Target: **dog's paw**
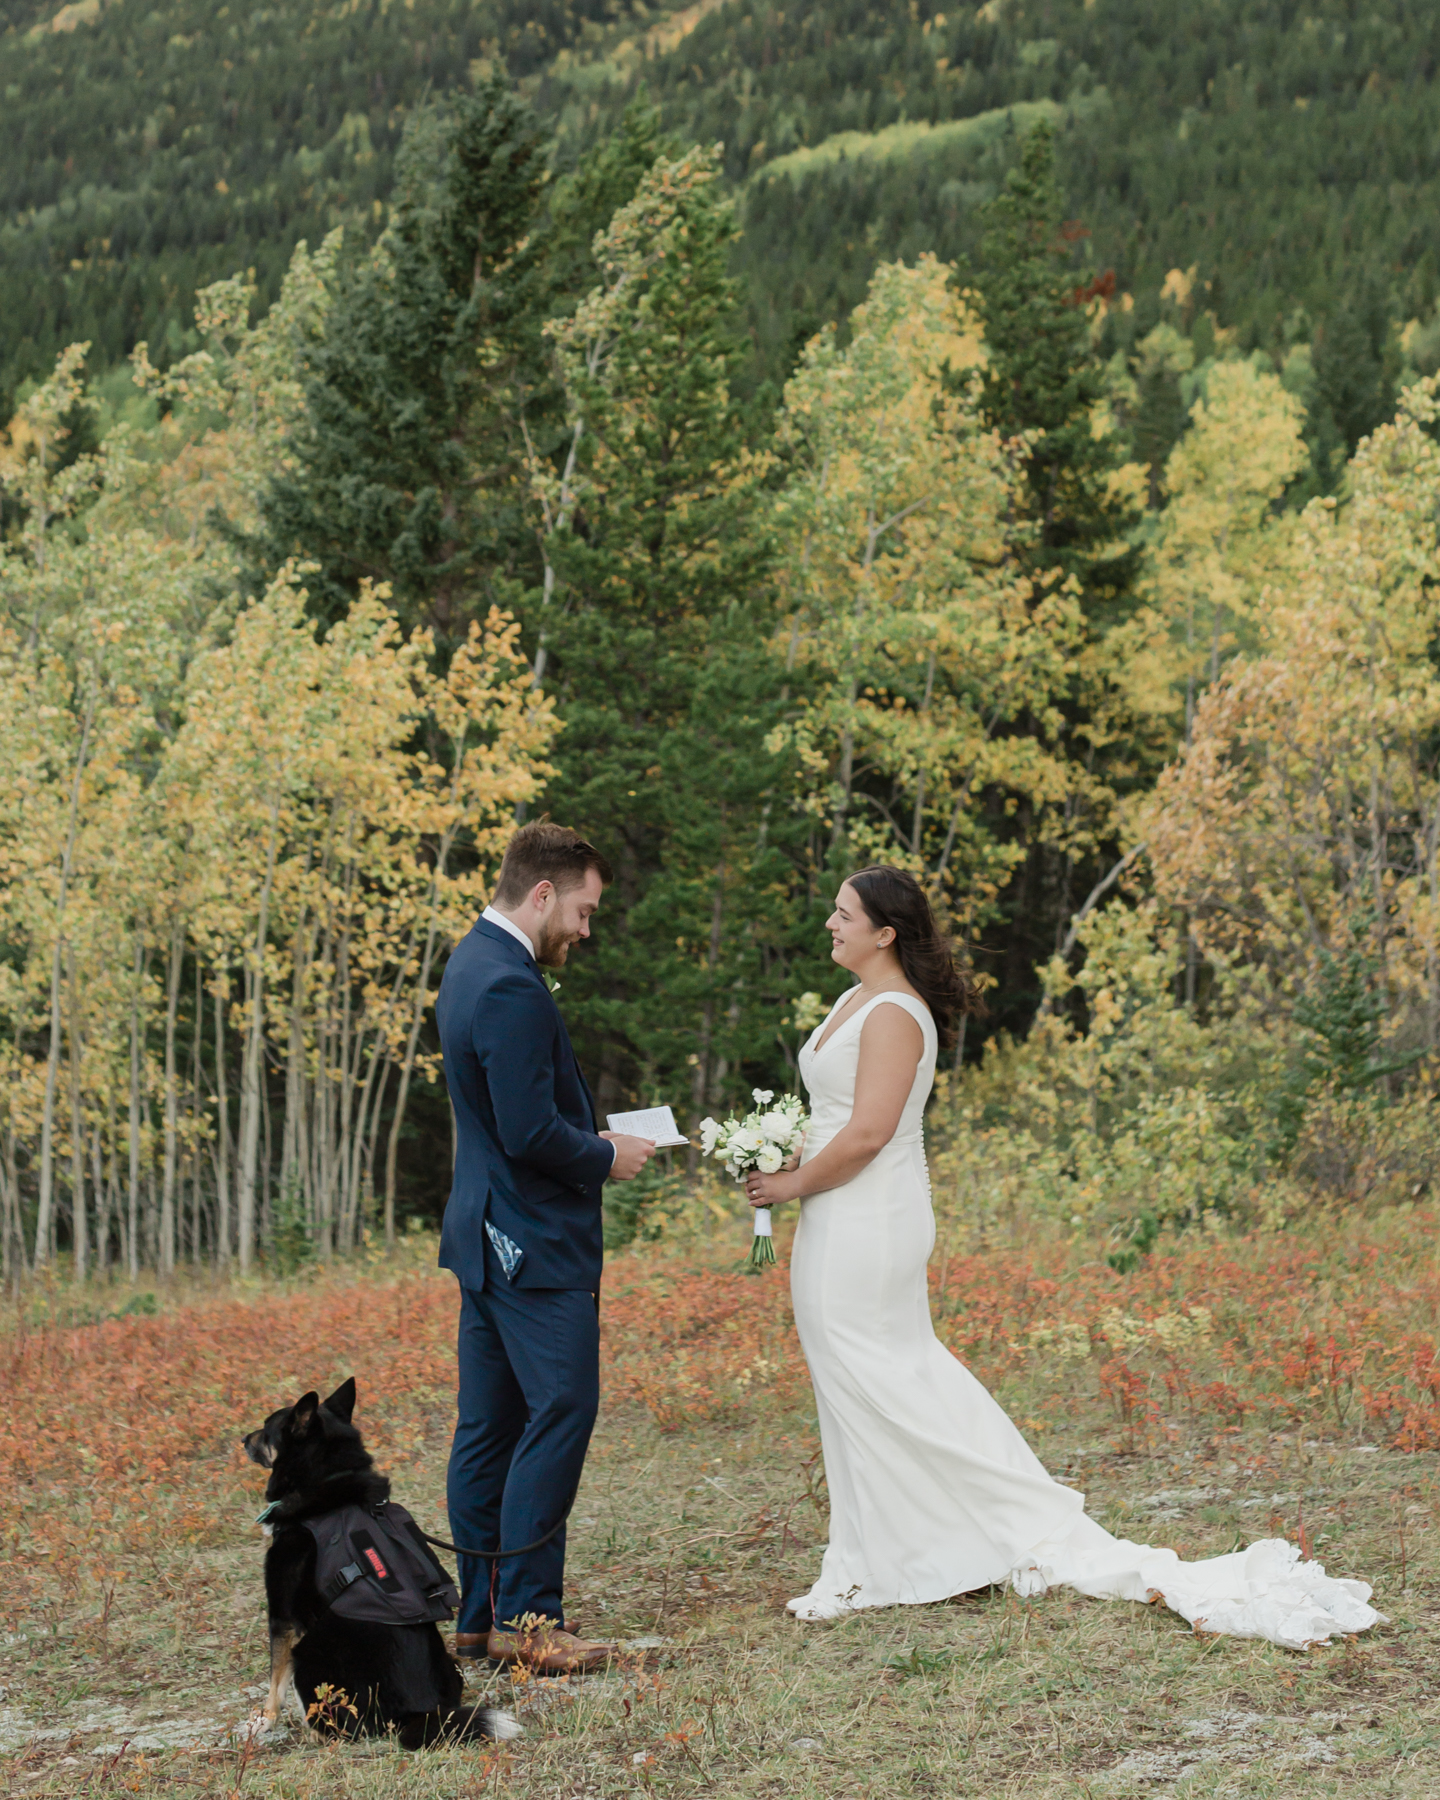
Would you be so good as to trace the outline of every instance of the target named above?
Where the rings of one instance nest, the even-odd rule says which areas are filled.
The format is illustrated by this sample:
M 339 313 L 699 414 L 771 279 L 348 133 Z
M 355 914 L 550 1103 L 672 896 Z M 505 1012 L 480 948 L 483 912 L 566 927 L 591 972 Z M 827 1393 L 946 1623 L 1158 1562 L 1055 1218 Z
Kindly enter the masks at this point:
M 523 1735 L 523 1728 L 518 1720 L 511 1714 L 502 1710 L 490 1708 L 480 1708 L 479 1713 L 486 1735 L 496 1740 L 507 1741 L 515 1739 Z

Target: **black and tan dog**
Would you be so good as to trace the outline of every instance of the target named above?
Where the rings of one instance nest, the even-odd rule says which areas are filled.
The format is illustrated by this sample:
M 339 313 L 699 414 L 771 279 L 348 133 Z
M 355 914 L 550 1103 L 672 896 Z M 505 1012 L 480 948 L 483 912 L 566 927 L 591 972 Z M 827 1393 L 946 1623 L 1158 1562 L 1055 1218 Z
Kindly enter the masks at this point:
M 270 1471 L 263 1518 L 274 1534 L 264 1562 L 271 1654 L 271 1680 L 263 1718 L 275 1723 L 290 1676 L 311 1726 L 336 1736 L 395 1734 L 404 1748 L 482 1737 L 514 1737 L 521 1729 L 509 1714 L 462 1704 L 463 1680 L 421 1598 L 419 1623 L 378 1622 L 389 1607 L 403 1616 L 406 1590 L 396 1574 L 432 1576 L 433 1616 L 448 1616 L 444 1596 L 454 1590 L 402 1509 L 390 1506 L 388 1479 L 376 1470 L 352 1421 L 357 1389 L 352 1377 L 322 1403 L 314 1391 L 275 1413 L 242 1441 L 248 1457 Z M 325 1579 L 330 1562 L 345 1566 Z M 393 1514 L 404 1524 L 397 1535 Z

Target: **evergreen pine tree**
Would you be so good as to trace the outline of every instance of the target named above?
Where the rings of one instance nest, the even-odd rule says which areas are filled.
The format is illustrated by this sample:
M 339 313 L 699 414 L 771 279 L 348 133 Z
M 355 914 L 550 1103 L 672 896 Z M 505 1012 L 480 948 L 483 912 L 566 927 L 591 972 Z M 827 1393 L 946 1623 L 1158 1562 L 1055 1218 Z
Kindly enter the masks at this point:
M 1394 415 L 1398 359 L 1387 295 L 1373 279 L 1352 284 L 1317 333 L 1312 347 L 1316 389 L 1307 430 L 1315 473 L 1322 491 L 1332 491 L 1360 440 Z
M 641 181 L 661 155 L 678 156 L 680 146 L 661 132 L 659 113 L 641 96 L 629 104 L 615 130 L 600 141 L 576 167 L 553 184 L 543 244 L 544 276 L 548 311 L 552 317 L 567 313 L 601 280 L 602 272 L 595 259 L 594 240 L 609 225 L 616 212 L 631 202 Z
M 770 764 L 763 748 L 775 675 L 761 617 L 764 550 L 728 383 L 737 352 L 737 297 L 726 267 L 735 230 L 713 155 L 694 150 L 657 161 L 595 247 L 601 279 L 570 318 L 554 326 L 572 417 L 583 428 L 574 508 L 546 544 L 557 571 L 546 682 L 566 723 L 552 756 L 560 769 L 544 800 L 555 817 L 582 829 L 604 847 L 617 869 L 600 928 L 567 977 L 567 1014 L 599 1075 L 602 1111 L 636 1091 L 682 1104 L 688 1094 L 698 1110 L 717 1103 L 743 1040 L 754 1041 L 757 1013 L 774 1009 L 780 995 L 760 992 L 756 864 L 764 860 L 763 792 Z
M 1091 341 L 1086 305 L 1103 284 L 1085 282 L 1075 264 L 1075 243 L 1082 234 L 1064 221 L 1063 199 L 1056 176 L 1053 130 L 1044 121 L 1032 129 L 1003 191 L 988 205 L 976 284 L 988 355 L 983 386 L 985 420 L 1006 438 L 1028 437 L 1021 455 L 1027 518 L 1033 532 L 1026 559 L 1039 571 L 1059 567 L 1080 582 L 1087 610 L 1099 629 L 1124 614 L 1136 570 L 1136 554 L 1125 538 L 1135 519 L 1133 504 L 1116 495 L 1108 478 L 1125 458 L 1116 437 L 1096 435 L 1092 421 L 1107 392 L 1104 368 Z
M 514 426 L 517 390 L 535 385 L 541 374 L 543 298 L 533 235 L 544 177 L 545 142 L 531 109 L 497 76 L 475 94 L 425 108 L 407 123 L 389 226 L 375 250 L 344 273 L 323 340 L 306 371 L 306 417 L 295 438 L 293 464 L 273 478 L 255 559 L 266 577 L 292 554 L 319 563 L 309 585 L 317 610 L 328 618 L 343 612 L 364 577 L 391 583 L 393 602 L 405 622 L 432 624 L 453 640 L 485 604 L 487 580 L 527 554 L 529 501 Z
M 1065 223 L 1051 125 L 1042 121 L 1029 134 L 1005 187 L 987 208 L 976 287 L 987 351 L 982 404 L 987 423 L 1017 445 L 1020 513 L 1012 546 L 1022 566 L 1041 580 L 1056 570 L 1077 587 L 1091 641 L 1073 661 L 1072 690 L 1062 707 L 1063 733 L 1075 770 L 1071 793 L 1052 818 L 1037 817 L 1026 806 L 994 822 L 999 835 L 1016 834 L 1028 847 L 1003 900 L 1005 919 L 998 931 L 998 1017 L 1002 1024 L 1023 1028 L 1040 1000 L 1034 971 L 1059 946 L 1070 917 L 1106 861 L 1103 822 L 1087 816 L 1086 795 L 1113 738 L 1103 639 L 1133 610 L 1139 551 L 1129 538 L 1140 518 L 1135 499 L 1112 478 L 1126 458 L 1119 432 L 1095 429 L 1107 396 L 1106 373 L 1090 334 L 1087 304 L 1104 290 L 1101 282 L 1084 280 L 1074 250 L 1084 233 Z M 1054 725 L 1029 719 L 1015 729 L 1049 735 Z

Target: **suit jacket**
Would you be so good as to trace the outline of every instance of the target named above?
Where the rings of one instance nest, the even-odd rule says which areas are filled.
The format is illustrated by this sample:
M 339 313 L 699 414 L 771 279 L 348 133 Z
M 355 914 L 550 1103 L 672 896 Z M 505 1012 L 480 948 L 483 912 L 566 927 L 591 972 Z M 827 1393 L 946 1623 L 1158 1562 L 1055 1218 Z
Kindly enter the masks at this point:
M 613 1163 L 613 1146 L 597 1135 L 592 1098 L 573 1054 L 565 1024 L 532 956 L 508 933 L 482 919 L 467 934 L 449 960 L 436 1000 L 445 1074 L 456 1123 L 455 1165 L 450 1199 L 444 1217 L 439 1261 L 469 1289 L 484 1289 L 486 1222 L 524 1253 L 510 1283 L 519 1288 L 598 1289 L 602 1260 L 601 1189 Z

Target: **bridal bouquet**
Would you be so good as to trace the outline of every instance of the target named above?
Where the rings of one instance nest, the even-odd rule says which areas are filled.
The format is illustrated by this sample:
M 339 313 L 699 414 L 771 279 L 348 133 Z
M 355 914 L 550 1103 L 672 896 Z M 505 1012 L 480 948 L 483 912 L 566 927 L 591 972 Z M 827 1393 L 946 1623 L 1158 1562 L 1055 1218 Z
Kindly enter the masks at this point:
M 777 1103 L 772 1090 L 752 1089 L 756 1110 L 739 1120 L 732 1115 L 720 1123 L 710 1117 L 701 1122 L 702 1153 L 722 1162 L 737 1183 L 752 1169 L 768 1174 L 777 1172 L 801 1145 L 808 1118 L 799 1096 L 786 1094 Z M 754 1209 L 754 1235 L 748 1265 L 754 1271 L 775 1263 L 770 1208 Z

